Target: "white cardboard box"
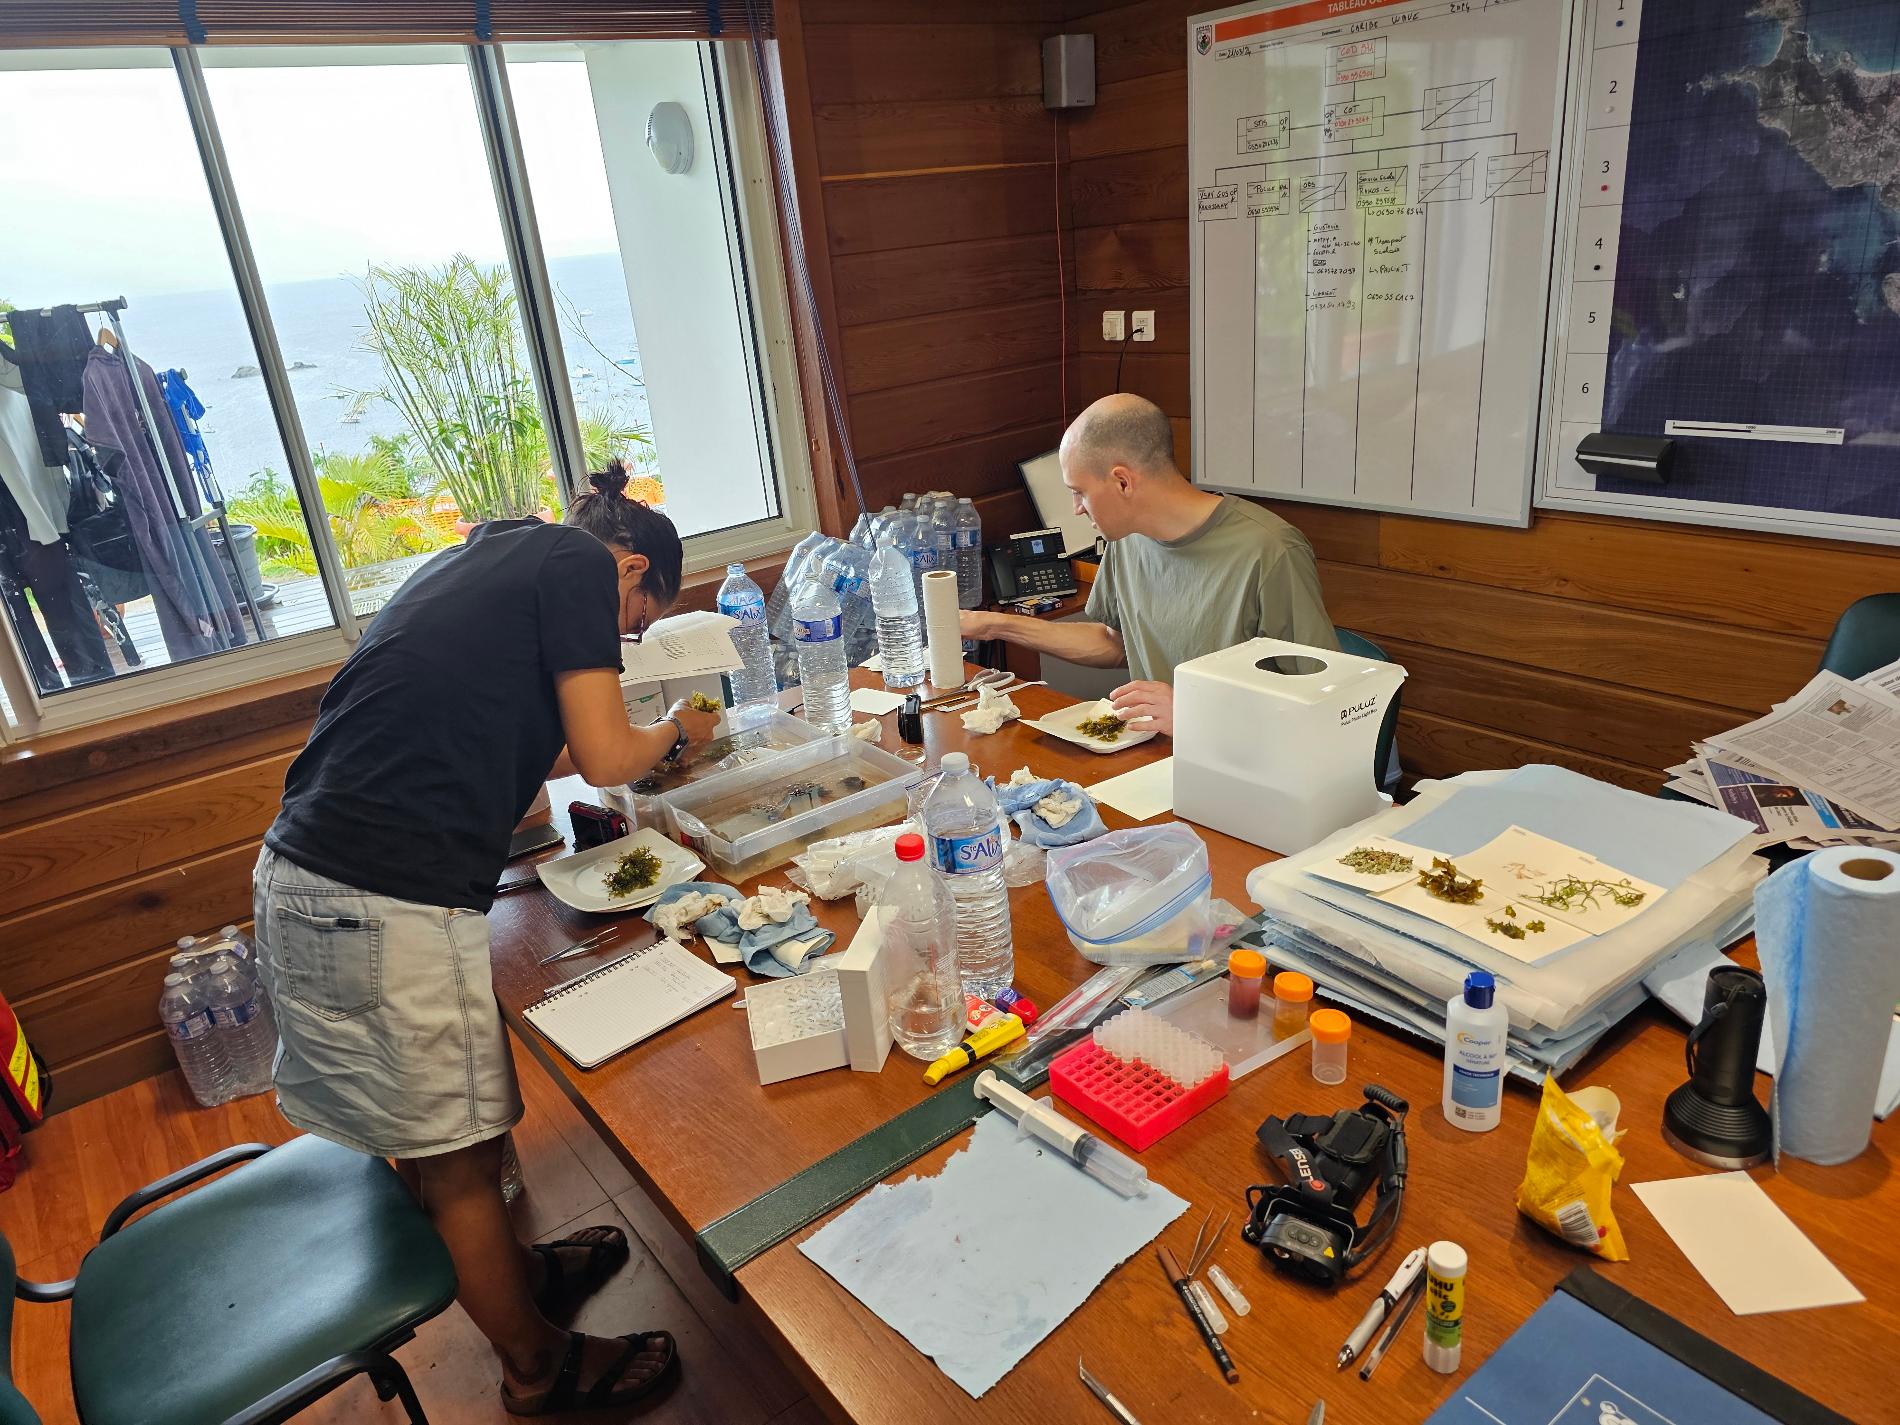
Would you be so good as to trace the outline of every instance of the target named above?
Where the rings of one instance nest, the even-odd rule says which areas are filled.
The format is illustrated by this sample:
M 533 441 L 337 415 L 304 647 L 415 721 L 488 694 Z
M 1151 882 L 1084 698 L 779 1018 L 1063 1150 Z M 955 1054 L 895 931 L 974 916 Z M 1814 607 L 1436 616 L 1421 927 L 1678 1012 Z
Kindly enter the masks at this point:
M 840 987 L 850 1068 L 858 1071 L 881 1072 L 892 1045 L 888 1004 L 890 987 L 887 977 L 896 957 L 886 956 L 878 912 L 874 907 L 863 919 L 848 948 L 826 961 L 836 974 Z
M 795 976 L 773 980 L 747 988 L 744 1003 L 760 1084 L 767 1085 L 807 1074 L 845 1066 L 849 1061 L 838 978 L 828 966 Z

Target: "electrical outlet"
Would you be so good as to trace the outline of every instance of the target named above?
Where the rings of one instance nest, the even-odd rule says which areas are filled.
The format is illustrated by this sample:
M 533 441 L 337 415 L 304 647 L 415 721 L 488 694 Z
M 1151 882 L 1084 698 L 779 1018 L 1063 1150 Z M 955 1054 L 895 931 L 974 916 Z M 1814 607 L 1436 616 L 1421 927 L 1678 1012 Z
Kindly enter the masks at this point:
M 1122 342 L 1125 338 L 1124 311 L 1104 311 L 1102 315 L 1102 339 L 1106 342 Z
M 1137 311 L 1132 314 L 1133 322 L 1133 340 L 1137 342 L 1152 342 L 1155 338 L 1155 311 Z

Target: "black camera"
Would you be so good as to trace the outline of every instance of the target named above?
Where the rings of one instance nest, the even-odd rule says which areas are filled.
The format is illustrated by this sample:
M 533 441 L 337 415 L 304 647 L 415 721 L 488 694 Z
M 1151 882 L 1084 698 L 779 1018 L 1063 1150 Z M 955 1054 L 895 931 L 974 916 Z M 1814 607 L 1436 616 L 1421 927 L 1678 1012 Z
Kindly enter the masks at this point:
M 1250 1217 L 1242 1229 L 1242 1238 L 1261 1248 L 1276 1268 L 1327 1285 L 1336 1284 L 1379 1250 L 1394 1233 L 1401 1208 L 1407 1167 L 1404 1125 L 1408 1104 L 1382 1087 L 1366 1085 L 1363 1106 L 1329 1115 L 1296 1114 L 1286 1118 L 1268 1117 L 1256 1134 L 1286 1180 L 1282 1185 L 1255 1185 L 1246 1190 Z M 1355 1212 L 1368 1190 L 1376 1188 L 1374 1208 L 1362 1227 Z

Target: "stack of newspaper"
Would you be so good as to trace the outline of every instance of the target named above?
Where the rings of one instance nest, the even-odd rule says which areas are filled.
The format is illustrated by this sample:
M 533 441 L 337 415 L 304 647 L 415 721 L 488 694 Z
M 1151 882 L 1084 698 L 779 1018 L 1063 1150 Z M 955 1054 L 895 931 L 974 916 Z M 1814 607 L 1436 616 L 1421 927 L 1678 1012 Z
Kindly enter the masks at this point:
M 1671 769 L 1667 787 L 1753 824 L 1763 845 L 1784 842 L 1801 851 L 1828 846 L 1878 846 L 1900 850 L 1900 661 L 1853 681 L 1825 671 L 1765 716 L 1695 745 L 1695 758 Z

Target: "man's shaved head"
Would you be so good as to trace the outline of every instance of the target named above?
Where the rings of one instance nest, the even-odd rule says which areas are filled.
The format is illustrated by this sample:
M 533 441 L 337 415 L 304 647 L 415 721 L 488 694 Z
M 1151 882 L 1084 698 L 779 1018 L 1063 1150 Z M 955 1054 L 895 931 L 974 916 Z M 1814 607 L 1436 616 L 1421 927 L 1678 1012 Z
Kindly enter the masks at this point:
M 1176 474 L 1171 423 L 1161 408 L 1143 397 L 1126 392 L 1100 398 L 1085 409 L 1065 432 L 1061 445 L 1064 464 L 1082 474 L 1100 476 L 1119 464 L 1141 475 Z

